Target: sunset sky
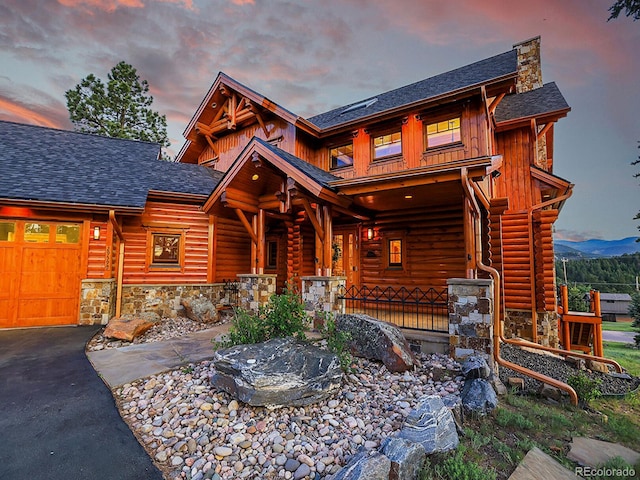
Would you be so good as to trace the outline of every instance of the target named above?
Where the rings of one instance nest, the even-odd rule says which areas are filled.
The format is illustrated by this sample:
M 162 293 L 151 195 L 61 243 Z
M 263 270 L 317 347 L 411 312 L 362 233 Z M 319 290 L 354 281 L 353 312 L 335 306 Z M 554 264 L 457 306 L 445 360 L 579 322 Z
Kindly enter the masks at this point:
M 640 234 L 633 218 L 640 208 L 640 186 L 633 176 L 640 168 L 629 164 L 638 157 L 640 134 L 640 23 L 625 17 L 607 22 L 609 5 L 615 0 L 486 0 L 482 1 L 380 0 L 103 0 L 1 0 L 0 7 L 0 119 L 72 130 L 63 95 L 91 72 L 105 80 L 110 69 L 122 59 L 136 67 L 141 78 L 149 80 L 156 110 L 167 116 L 172 155 L 181 148 L 183 130 L 220 70 L 293 112 L 306 117 L 401 86 L 510 50 L 513 44 L 541 34 L 544 82 L 556 81 L 573 111 L 556 125 L 555 174 L 575 183 L 574 194 L 567 202 L 556 225 L 556 238 L 579 240 L 587 238 L 617 239 Z

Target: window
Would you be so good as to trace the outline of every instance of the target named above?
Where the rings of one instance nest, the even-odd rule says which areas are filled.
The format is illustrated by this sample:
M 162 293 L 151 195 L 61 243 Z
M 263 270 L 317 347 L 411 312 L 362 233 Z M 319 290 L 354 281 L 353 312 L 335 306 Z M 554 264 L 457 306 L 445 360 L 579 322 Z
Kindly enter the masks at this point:
M 79 225 L 56 225 L 56 243 L 74 244 L 78 244 L 80 241 L 80 229 Z
M 427 132 L 427 147 L 431 148 L 458 142 L 461 142 L 460 117 L 456 117 L 434 123 L 428 124 L 426 128 Z
M 403 266 L 403 240 L 398 238 L 388 239 L 388 266 L 391 268 L 397 268 Z
M 180 266 L 180 255 L 182 234 L 164 234 L 154 233 L 152 236 L 152 259 L 151 263 L 169 266 Z
M 353 154 L 353 142 L 348 144 L 342 145 L 337 147 L 331 148 L 329 152 L 330 158 L 330 164 L 332 169 L 340 168 L 350 166 L 352 166 L 354 161 Z
M 26 242 L 37 243 L 48 243 L 49 239 L 50 225 L 41 223 L 25 223 L 24 234 L 24 239 Z
M 0 221 L 0 241 L 5 241 L 12 242 L 15 240 L 15 236 L 16 226 L 15 222 L 8 222 Z
M 400 155 L 402 152 L 401 131 L 394 132 L 374 137 L 373 142 L 373 159 L 376 160 L 391 156 Z
M 266 260 L 266 268 L 271 269 L 276 269 L 278 265 L 277 261 L 278 259 L 278 241 L 267 241 L 266 248 L 267 257 Z

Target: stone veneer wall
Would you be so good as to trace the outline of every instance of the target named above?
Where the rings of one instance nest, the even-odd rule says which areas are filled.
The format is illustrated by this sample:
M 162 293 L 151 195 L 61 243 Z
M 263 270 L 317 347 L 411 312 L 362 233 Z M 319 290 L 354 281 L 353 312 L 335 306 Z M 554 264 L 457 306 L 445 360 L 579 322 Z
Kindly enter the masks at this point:
M 182 297 L 189 298 L 203 296 L 209 299 L 214 303 L 231 305 L 233 301 L 223 283 L 210 284 L 182 285 L 171 284 L 167 285 L 123 285 L 121 314 L 137 314 L 147 311 L 152 311 L 163 317 L 175 318 L 184 311 L 181 302 Z
M 248 311 L 257 312 L 259 307 L 268 303 L 270 297 L 276 293 L 277 285 L 277 274 L 237 274 L 240 284 L 239 297 L 238 302 L 241 308 Z
M 81 281 L 81 288 L 79 312 L 79 325 L 105 325 L 115 314 L 116 286 L 116 281 L 113 279 L 86 279 Z
M 517 93 L 524 93 L 539 88 L 543 86 L 540 50 L 541 50 L 541 38 L 538 36 L 515 45 L 513 46 L 517 51 L 518 77 L 516 87 Z
M 504 329 L 503 333 L 505 338 L 522 338 L 528 340 L 533 340 L 533 323 L 530 311 L 512 310 L 507 310 L 504 325 Z M 558 332 L 559 324 L 558 314 L 555 312 L 538 312 L 537 317 L 537 342 L 542 345 L 558 348 L 559 344 Z
M 308 316 L 315 321 L 318 312 L 330 312 L 334 314 L 340 314 L 345 313 L 345 307 L 344 300 L 339 298 L 339 295 L 346 285 L 346 277 L 340 276 L 334 276 L 330 277 L 322 276 L 310 276 L 306 277 L 302 277 L 302 300 L 305 306 L 305 310 Z
M 486 359 L 489 365 L 494 369 L 493 356 L 493 324 L 494 320 L 493 297 L 493 281 L 484 279 L 448 279 L 450 352 L 450 356 L 456 359 L 462 359 L 471 355 L 478 355 Z

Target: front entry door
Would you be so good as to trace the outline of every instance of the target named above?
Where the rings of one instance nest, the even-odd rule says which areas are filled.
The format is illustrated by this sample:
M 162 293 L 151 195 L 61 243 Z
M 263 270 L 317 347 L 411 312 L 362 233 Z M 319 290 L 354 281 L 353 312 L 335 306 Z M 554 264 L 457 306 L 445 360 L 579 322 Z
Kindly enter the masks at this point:
M 347 288 L 359 284 L 359 263 L 360 253 L 359 248 L 358 227 L 338 227 L 334 226 L 333 243 L 332 241 L 333 251 L 332 274 L 335 276 L 345 276 Z

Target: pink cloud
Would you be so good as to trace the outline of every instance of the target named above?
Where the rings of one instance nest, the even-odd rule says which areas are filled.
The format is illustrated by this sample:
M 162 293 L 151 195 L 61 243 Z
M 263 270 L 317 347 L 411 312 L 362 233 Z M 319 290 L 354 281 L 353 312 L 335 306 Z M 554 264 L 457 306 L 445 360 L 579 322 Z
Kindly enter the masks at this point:
M 40 112 L 5 98 L 0 98 L 0 119 L 8 121 L 13 121 L 19 123 L 25 123 L 53 128 L 64 128 L 68 126 L 63 124 L 57 118 L 40 113 Z

